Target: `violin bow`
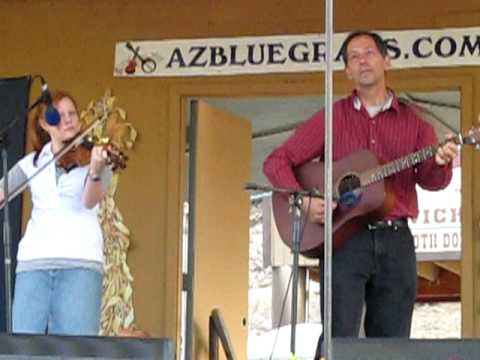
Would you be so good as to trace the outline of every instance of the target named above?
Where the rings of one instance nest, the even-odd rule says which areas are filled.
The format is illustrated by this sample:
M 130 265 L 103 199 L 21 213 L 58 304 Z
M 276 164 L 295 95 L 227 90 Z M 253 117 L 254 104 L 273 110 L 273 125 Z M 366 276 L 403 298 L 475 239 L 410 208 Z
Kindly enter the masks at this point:
M 37 171 L 24 181 L 13 191 L 9 192 L 8 196 L 4 196 L 4 199 L 0 203 L 0 208 L 3 208 L 5 201 L 10 201 L 27 188 L 29 183 L 39 174 L 47 168 L 52 162 L 56 161 L 77 145 L 80 145 L 85 137 L 96 127 L 105 121 L 106 117 L 104 117 L 95 120 L 76 136 L 70 142 L 57 152 L 55 153 L 53 157 L 40 167 L 39 167 Z

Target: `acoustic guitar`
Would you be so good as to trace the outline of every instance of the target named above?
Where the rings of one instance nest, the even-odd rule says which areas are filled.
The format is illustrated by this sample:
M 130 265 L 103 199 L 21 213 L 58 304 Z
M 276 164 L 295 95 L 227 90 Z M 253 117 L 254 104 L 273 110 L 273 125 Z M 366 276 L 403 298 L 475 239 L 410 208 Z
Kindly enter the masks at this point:
M 357 231 L 368 224 L 383 218 L 393 204 L 394 199 L 388 189 L 388 178 L 392 175 L 418 164 L 435 156 L 437 149 L 448 141 L 452 141 L 458 145 L 470 144 L 479 148 L 480 138 L 480 128 L 474 128 L 464 135 L 459 135 L 438 144 L 432 145 L 388 163 L 380 164 L 375 154 L 368 150 L 362 150 L 354 153 L 332 164 L 333 180 L 333 198 L 339 203 L 333 213 L 332 226 L 334 250 L 340 246 Z M 289 199 L 285 194 L 275 193 L 271 196 L 274 218 L 281 238 L 285 244 L 292 248 L 292 232 L 293 220 L 290 209 Z M 300 249 L 300 253 L 308 257 L 318 257 L 323 255 L 324 231 L 323 224 L 310 222 L 306 220 L 302 223 Z M 324 163 L 312 161 L 299 166 L 294 169 L 296 177 L 302 188 L 309 191 L 324 190 Z

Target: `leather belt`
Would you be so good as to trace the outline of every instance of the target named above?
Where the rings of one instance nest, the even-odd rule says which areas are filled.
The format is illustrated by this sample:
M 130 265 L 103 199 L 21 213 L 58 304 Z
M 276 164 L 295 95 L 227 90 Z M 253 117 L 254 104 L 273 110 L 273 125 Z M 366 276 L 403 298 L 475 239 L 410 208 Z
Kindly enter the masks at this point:
M 369 230 L 386 229 L 392 229 L 397 230 L 400 228 L 408 227 L 408 220 L 405 218 L 399 218 L 401 219 L 389 220 L 381 220 L 367 225 Z

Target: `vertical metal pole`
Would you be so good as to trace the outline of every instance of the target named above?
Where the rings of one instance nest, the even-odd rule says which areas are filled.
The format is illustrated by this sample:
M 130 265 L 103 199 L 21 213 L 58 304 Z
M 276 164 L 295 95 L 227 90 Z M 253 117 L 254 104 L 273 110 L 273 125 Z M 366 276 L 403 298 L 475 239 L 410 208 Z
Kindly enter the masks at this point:
M 189 162 L 188 197 L 189 205 L 188 228 L 188 243 L 187 266 L 187 283 L 184 287 L 187 293 L 186 306 L 185 343 L 185 360 L 193 359 L 193 316 L 194 288 L 195 242 L 195 224 L 196 206 L 195 202 L 196 180 L 196 146 L 197 124 L 197 101 L 191 101 L 190 110 L 190 123 L 188 135 L 189 143 Z
M 332 252 L 332 195 L 333 191 L 332 184 L 332 125 L 333 77 L 332 70 L 333 16 L 333 0 L 325 0 L 325 39 L 326 53 L 325 76 L 325 173 L 324 182 L 325 186 L 324 191 L 326 201 L 325 208 L 325 218 L 324 237 L 325 235 L 324 262 L 325 267 L 324 274 L 324 321 L 323 325 L 324 343 L 324 355 L 327 360 L 333 360 L 332 353 Z
M 6 149 L 7 145 L 6 142 L 7 135 L 5 134 L 3 139 L 1 139 L 2 145 L 1 153 L 4 181 L 3 185 L 4 199 L 3 237 L 4 249 L 5 285 L 4 283 L 5 290 L 5 304 L 6 326 L 7 335 L 12 333 L 12 291 L 11 268 L 11 240 L 10 219 L 9 210 L 10 206 L 9 202 L 8 169 L 8 154 Z
M 301 223 L 301 196 L 298 194 L 292 194 L 292 206 L 293 228 L 293 262 L 292 297 L 291 329 L 291 337 L 290 350 L 293 357 L 296 353 L 295 351 L 296 337 L 297 313 L 298 289 L 298 279 L 299 259 L 300 243 L 301 229 L 300 231 Z

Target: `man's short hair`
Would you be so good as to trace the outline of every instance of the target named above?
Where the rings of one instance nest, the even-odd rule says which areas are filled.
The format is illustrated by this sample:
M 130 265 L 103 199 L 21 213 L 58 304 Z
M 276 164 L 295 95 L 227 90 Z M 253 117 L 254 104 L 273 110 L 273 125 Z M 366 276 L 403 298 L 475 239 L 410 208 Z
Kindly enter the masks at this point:
M 342 44 L 341 51 L 341 55 L 345 65 L 347 65 L 348 61 L 347 50 L 349 43 L 354 39 L 361 36 L 367 36 L 373 39 L 377 47 L 377 48 L 384 57 L 388 55 L 387 46 L 385 42 L 381 36 L 376 33 L 368 31 L 357 31 L 349 34 Z

